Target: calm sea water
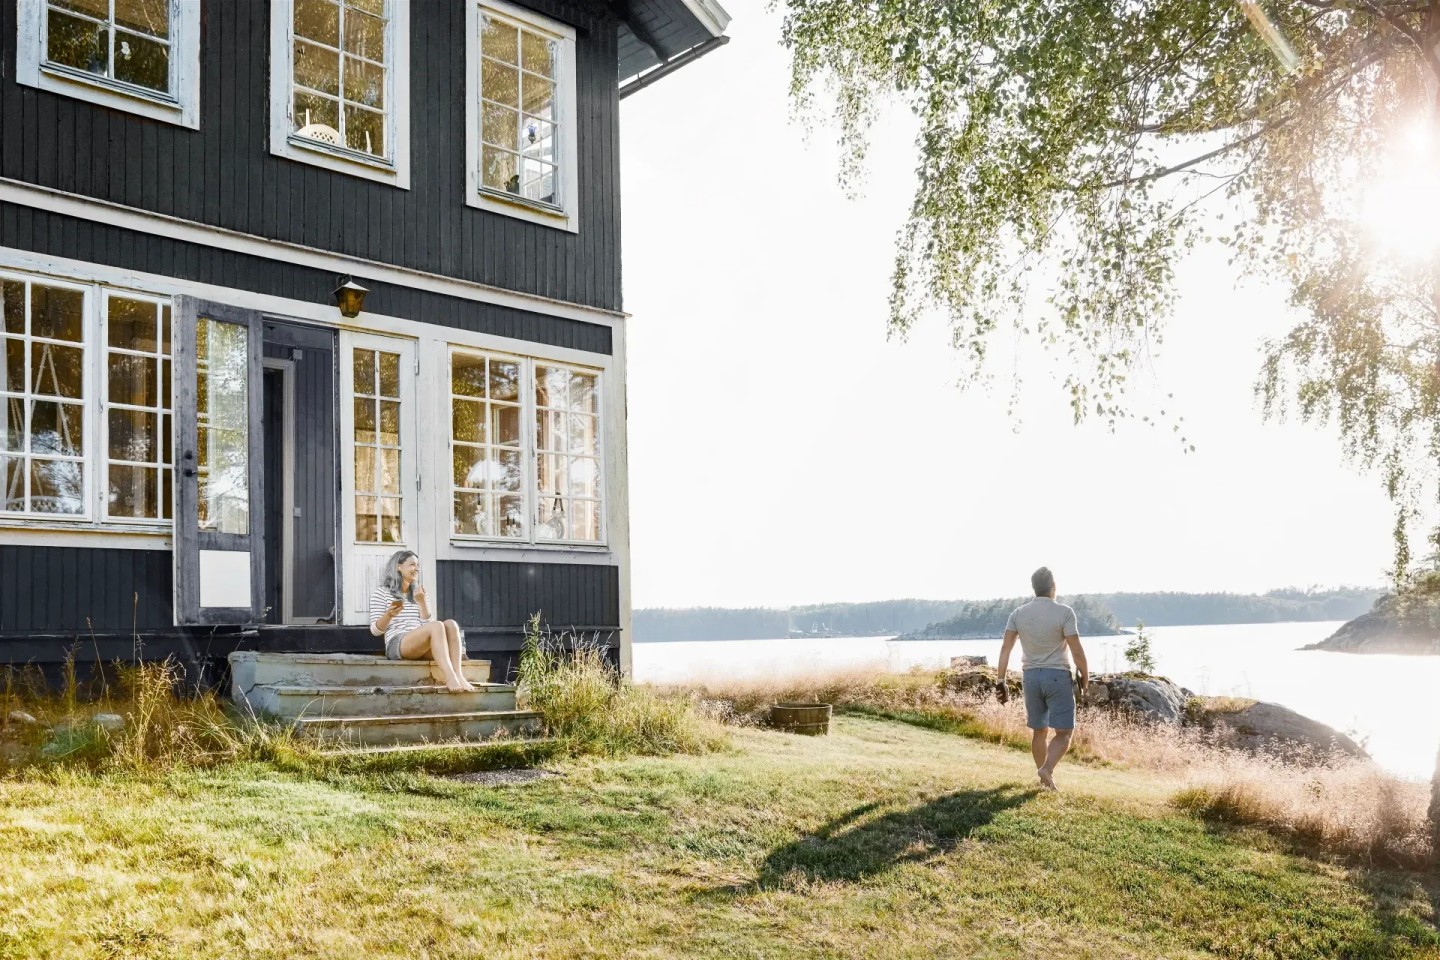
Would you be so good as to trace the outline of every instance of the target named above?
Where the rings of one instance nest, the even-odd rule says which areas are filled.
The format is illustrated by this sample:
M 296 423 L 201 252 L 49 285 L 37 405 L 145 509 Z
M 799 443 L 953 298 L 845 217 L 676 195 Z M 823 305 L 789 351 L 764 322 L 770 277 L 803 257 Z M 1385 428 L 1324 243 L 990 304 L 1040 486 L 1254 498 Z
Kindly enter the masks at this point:
M 1279 703 L 1358 738 L 1381 765 L 1405 777 L 1429 779 L 1440 738 L 1440 658 L 1344 654 L 1297 650 L 1301 646 L 1324 639 L 1340 626 L 1339 621 L 1242 625 L 1180 626 L 1149 628 L 1158 672 L 1199 694 L 1245 697 Z M 749 679 L 831 671 L 861 666 L 894 672 L 948 665 L 951 655 L 983 655 L 994 665 L 1001 640 L 909 641 L 868 637 L 698 642 L 640 642 L 633 646 L 634 673 L 637 681 L 663 683 L 727 678 Z M 1128 637 L 1084 639 L 1092 674 L 1125 669 L 1123 650 Z

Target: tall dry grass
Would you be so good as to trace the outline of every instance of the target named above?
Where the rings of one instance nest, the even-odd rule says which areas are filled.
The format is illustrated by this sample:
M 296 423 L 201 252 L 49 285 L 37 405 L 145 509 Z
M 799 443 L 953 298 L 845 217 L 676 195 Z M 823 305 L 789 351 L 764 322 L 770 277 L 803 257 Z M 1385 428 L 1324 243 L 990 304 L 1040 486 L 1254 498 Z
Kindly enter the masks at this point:
M 630 683 L 608 661 L 600 644 L 569 634 L 553 634 L 541 628 L 537 618 L 532 618 L 528 626 L 517 677 L 517 699 L 521 707 L 541 712 L 548 734 L 562 741 L 570 752 L 616 757 L 634 754 L 702 753 L 725 747 L 727 739 L 720 724 L 706 714 L 698 697 L 682 691 L 667 692 Z
M 1092 707 L 1081 711 L 1071 751 L 1077 759 L 1163 773 L 1175 783 L 1173 802 L 1180 809 L 1212 821 L 1259 827 L 1324 851 L 1372 862 L 1418 867 L 1434 861 L 1435 853 L 1428 831 L 1429 786 L 1399 779 L 1368 761 L 1339 754 L 1252 753 L 1226 747 L 1202 727 L 1156 725 Z M 1031 741 L 1022 704 L 958 693 L 947 685 L 948 671 L 917 671 L 896 675 L 865 669 L 752 681 L 714 681 L 671 689 L 720 706 L 720 712 L 739 724 L 761 722 L 765 710 L 773 703 L 792 700 L 830 702 L 838 709 L 888 717 L 1025 749 Z
M 114 665 L 81 684 L 73 658 L 63 664 L 59 690 L 50 688 L 37 670 L 0 670 L 0 773 L 13 773 L 58 766 L 86 768 L 98 772 L 150 774 L 182 766 L 205 766 L 235 760 L 271 760 L 289 756 L 300 749 L 290 731 L 231 714 L 214 691 L 185 690 L 180 667 L 172 661 Z M 119 725 L 108 725 L 96 719 L 108 715 L 120 717 Z

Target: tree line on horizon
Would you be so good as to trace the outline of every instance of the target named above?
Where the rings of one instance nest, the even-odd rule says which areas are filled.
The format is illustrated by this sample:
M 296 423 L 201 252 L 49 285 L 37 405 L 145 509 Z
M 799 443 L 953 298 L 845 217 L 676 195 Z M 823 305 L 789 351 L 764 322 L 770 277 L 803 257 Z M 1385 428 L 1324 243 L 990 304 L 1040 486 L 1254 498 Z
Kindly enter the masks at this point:
M 991 622 L 998 616 L 1001 631 L 1008 613 L 1021 599 L 997 599 L 981 601 L 901 599 L 860 603 L 836 603 L 777 608 L 638 608 L 633 615 L 634 638 L 637 642 L 769 639 L 791 636 L 894 635 L 918 632 L 933 626 L 937 634 L 942 627 L 971 632 L 993 629 Z M 1095 634 L 1108 617 L 1122 627 L 1142 622 L 1150 626 L 1348 620 L 1370 610 L 1383 591 L 1377 588 L 1347 587 L 1334 589 L 1286 588 L 1253 595 L 1228 593 L 1126 592 L 1062 596 L 1060 600 L 1085 611 Z

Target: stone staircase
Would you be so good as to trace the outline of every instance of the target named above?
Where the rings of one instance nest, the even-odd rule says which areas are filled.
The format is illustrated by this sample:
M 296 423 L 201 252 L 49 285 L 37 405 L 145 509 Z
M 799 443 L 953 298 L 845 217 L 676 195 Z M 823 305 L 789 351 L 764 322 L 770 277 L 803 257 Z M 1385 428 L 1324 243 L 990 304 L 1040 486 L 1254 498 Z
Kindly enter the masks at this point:
M 233 701 L 259 716 L 289 722 L 301 736 L 342 747 L 378 747 L 462 740 L 479 741 L 502 737 L 519 739 L 539 736 L 543 730 L 539 713 L 517 710 L 514 685 L 489 683 L 490 662 L 472 659 L 463 662 L 465 677 L 478 688 L 474 693 L 452 693 L 445 688 L 432 661 L 390 660 L 384 657 L 352 654 L 285 654 L 238 650 L 229 655 Z

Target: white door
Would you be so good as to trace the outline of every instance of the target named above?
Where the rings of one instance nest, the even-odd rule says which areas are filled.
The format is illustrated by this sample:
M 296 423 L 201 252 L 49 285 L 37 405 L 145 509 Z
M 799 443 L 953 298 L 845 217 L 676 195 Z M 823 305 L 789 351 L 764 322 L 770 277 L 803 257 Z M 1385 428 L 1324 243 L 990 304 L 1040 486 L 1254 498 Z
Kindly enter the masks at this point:
M 400 549 L 415 551 L 426 561 L 422 548 L 419 518 L 416 389 L 418 371 L 415 341 L 368 334 L 341 333 L 341 427 L 344 570 L 343 623 L 368 624 L 368 598 L 384 574 L 385 560 Z

